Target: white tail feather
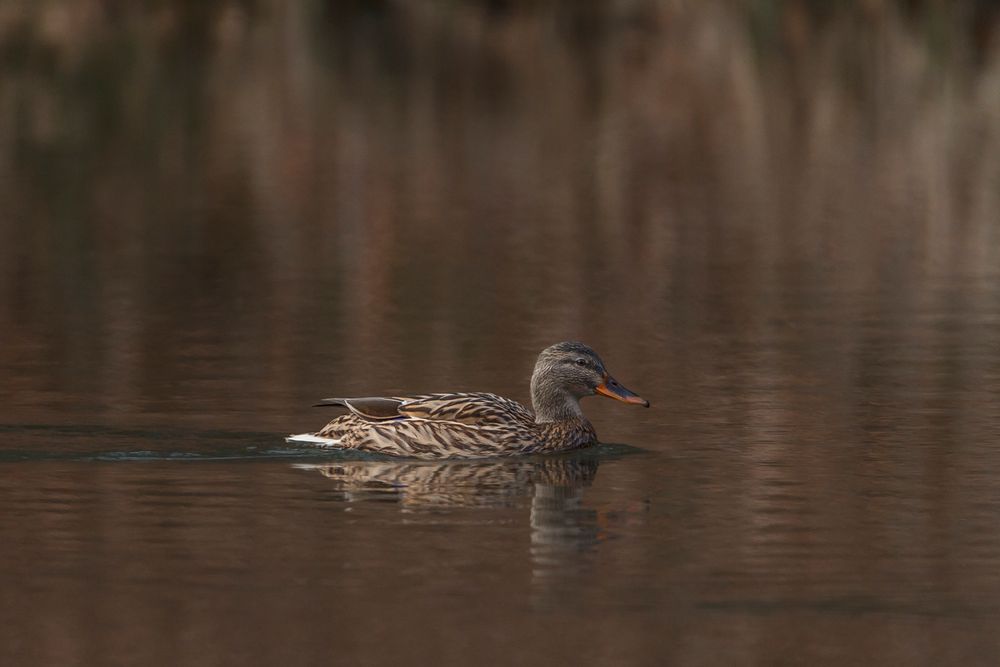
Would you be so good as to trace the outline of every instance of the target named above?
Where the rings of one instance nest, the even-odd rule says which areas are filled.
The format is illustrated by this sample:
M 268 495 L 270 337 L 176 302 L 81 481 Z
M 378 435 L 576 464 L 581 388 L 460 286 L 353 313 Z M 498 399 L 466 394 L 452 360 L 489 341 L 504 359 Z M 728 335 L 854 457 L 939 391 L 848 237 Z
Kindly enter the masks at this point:
M 304 433 L 302 434 L 291 435 L 286 438 L 286 442 L 291 443 L 304 443 L 322 446 L 336 446 L 340 444 L 340 439 L 326 438 L 308 433 Z

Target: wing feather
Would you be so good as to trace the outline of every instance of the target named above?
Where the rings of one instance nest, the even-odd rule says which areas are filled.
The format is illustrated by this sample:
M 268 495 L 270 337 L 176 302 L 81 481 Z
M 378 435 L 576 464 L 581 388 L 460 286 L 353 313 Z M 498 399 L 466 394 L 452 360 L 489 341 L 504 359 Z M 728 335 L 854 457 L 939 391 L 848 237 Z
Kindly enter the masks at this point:
M 445 394 L 432 394 L 404 400 L 398 408 L 399 412 L 408 417 L 428 420 L 456 422 L 476 426 L 509 424 L 513 421 L 532 423 L 534 418 L 529 411 L 517 402 L 491 393 L 449 393 Z
M 397 419 L 402 416 L 398 410 L 399 406 L 403 403 L 403 399 L 388 397 L 361 397 L 359 398 L 329 398 L 323 399 L 316 403 L 313 407 L 343 407 L 347 408 L 356 415 L 365 419 L 374 420 Z
M 533 415 L 519 403 L 490 393 L 449 393 L 403 397 L 352 399 L 327 399 L 324 403 L 348 408 L 350 412 L 331 421 L 314 436 L 337 441 L 340 447 L 394 455 L 428 459 L 488 456 L 500 451 L 529 453 L 536 450 L 542 442 L 539 438 Z

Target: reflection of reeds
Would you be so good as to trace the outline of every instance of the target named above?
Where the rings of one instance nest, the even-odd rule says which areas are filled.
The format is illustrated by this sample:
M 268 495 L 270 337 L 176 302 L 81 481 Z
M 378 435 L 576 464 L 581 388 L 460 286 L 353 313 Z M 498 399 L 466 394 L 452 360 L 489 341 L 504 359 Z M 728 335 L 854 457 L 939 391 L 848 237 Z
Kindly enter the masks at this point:
M 95 408 L 126 412 L 225 412 L 224 375 L 237 371 L 243 402 L 285 414 L 335 369 L 340 391 L 521 387 L 525 357 L 556 338 L 582 334 L 626 368 L 648 362 L 648 353 L 619 344 L 622 322 L 632 339 L 685 346 L 704 322 L 741 323 L 750 329 L 796 315 L 773 295 L 802 284 L 838 294 L 879 292 L 892 302 L 919 304 L 934 281 L 986 276 L 998 265 L 1000 202 L 1000 69 L 992 16 L 960 3 L 905 10 L 893 2 L 842 3 L 830 11 L 813 2 L 607 3 L 603 9 L 569 9 L 565 3 L 511 3 L 499 14 L 465 2 L 434 12 L 421 3 L 358 3 L 333 11 L 312 3 L 174 3 L 113 14 L 98 2 L 8 4 L 0 12 L 0 202 L 7 214 L 0 216 L 0 362 L 28 404 L 65 403 L 64 391 L 94 396 Z M 646 384 L 677 371 L 666 361 L 652 361 Z M 844 322 L 862 318 L 869 305 L 854 301 L 843 314 Z M 862 331 L 845 331 L 844 349 L 864 347 Z

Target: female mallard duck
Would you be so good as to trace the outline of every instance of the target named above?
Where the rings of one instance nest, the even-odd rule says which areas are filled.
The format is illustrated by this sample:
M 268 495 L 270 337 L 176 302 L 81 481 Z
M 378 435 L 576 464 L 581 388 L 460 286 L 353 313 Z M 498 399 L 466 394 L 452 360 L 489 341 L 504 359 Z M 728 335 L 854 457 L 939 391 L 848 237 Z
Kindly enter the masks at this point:
M 580 410 L 581 397 L 599 394 L 625 402 L 649 407 L 649 403 L 621 385 L 608 374 L 602 361 L 592 349 L 578 342 L 561 342 L 541 351 L 531 379 L 531 392 L 534 415 L 519 403 L 490 393 L 444 393 L 398 397 L 334 398 L 324 399 L 315 405 L 346 407 L 350 413 L 333 420 L 317 433 L 289 436 L 288 442 L 304 442 L 390 455 L 427 459 L 484 457 L 559 452 L 597 444 L 596 431 Z

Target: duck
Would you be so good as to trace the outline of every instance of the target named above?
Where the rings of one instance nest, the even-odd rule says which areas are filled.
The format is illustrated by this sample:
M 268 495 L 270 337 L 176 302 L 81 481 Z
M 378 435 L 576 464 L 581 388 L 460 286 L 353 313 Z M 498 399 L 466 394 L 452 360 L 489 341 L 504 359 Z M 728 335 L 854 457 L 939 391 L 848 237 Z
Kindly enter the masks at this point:
M 480 392 L 431 393 L 406 396 L 339 398 L 324 398 L 313 406 L 345 408 L 347 413 L 332 420 L 318 432 L 287 436 L 287 443 L 307 444 L 368 453 L 426 460 L 484 458 L 565 452 L 598 444 L 596 431 L 581 409 L 580 399 L 593 395 L 600 395 L 629 404 L 649 407 L 649 402 L 623 386 L 609 374 L 602 360 L 593 349 L 577 341 L 563 341 L 546 348 L 538 356 L 530 381 L 532 412 L 516 401 L 492 393 Z

